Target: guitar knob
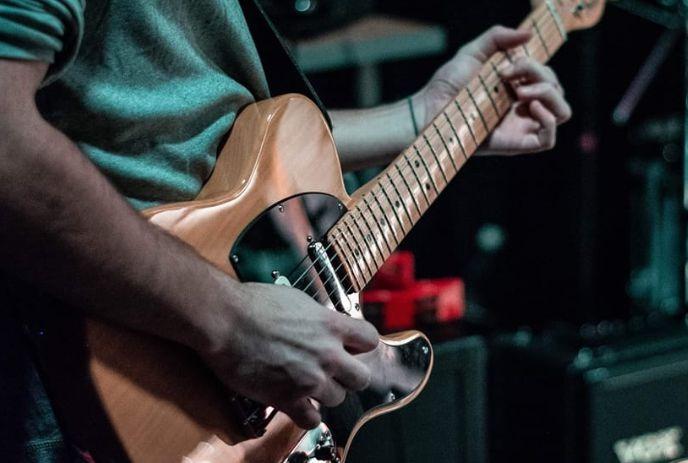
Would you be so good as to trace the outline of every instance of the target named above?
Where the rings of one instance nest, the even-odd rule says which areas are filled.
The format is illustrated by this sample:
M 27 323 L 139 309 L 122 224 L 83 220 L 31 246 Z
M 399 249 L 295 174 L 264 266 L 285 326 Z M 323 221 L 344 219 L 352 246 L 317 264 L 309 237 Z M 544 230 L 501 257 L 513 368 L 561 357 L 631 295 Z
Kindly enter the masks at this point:
M 292 453 L 289 457 L 288 456 L 287 463 L 308 463 L 309 459 L 310 459 L 308 455 L 306 453 L 302 452 L 296 452 L 298 453 Z
M 316 447 L 314 454 L 315 458 L 319 461 L 331 462 L 335 462 L 339 461 L 337 457 L 336 452 L 334 445 L 327 443 L 329 444 L 320 445 Z

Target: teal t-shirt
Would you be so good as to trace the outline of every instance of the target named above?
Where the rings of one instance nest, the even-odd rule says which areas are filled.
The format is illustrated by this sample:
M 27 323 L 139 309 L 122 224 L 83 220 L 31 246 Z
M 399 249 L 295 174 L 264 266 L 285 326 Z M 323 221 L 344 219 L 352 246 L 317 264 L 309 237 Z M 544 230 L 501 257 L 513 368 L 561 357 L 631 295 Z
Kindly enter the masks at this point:
M 0 4 L 0 58 L 38 60 L 51 63 L 48 77 L 38 96 L 39 107 L 45 118 L 71 138 L 136 208 L 167 202 L 189 200 L 195 197 L 212 170 L 220 143 L 232 125 L 239 110 L 248 103 L 268 96 L 268 87 L 259 57 L 237 0 L 3 0 Z

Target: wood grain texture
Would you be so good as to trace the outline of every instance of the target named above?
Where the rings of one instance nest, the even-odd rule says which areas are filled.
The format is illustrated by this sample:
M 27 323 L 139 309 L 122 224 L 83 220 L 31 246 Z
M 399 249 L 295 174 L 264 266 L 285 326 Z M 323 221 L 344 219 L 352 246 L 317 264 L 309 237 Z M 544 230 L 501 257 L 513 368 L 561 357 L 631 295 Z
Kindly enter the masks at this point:
M 347 205 L 350 200 L 344 188 L 339 161 L 331 134 L 319 110 L 307 98 L 297 95 L 286 95 L 248 106 L 237 120 L 229 140 L 220 154 L 215 171 L 204 187 L 196 201 L 162 206 L 144 212 L 150 221 L 190 244 L 204 257 L 229 274 L 235 275 L 227 257 L 232 245 L 246 226 L 268 207 L 294 195 L 306 192 L 320 192 L 330 194 Z

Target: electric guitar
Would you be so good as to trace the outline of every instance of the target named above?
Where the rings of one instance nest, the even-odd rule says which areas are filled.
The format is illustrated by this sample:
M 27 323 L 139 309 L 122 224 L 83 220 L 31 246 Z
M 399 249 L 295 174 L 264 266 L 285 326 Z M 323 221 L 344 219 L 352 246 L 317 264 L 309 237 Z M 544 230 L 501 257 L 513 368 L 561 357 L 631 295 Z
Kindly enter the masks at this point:
M 520 26 L 534 31 L 527 45 L 493 55 L 478 74 L 413 142 L 378 176 L 350 197 L 345 191 L 333 138 L 318 108 L 303 96 L 291 94 L 259 102 L 242 110 L 218 158 L 214 172 L 195 201 L 160 206 L 143 212 L 149 221 L 190 244 L 203 257 L 236 279 L 287 285 L 304 291 L 328 307 L 354 317 L 363 317 L 356 297 L 515 102 L 511 88 L 499 78 L 499 71 L 524 54 L 545 63 L 566 40 L 568 32 L 594 25 L 603 14 L 604 0 L 547 0 L 537 7 Z M 47 384 L 63 428 L 73 442 L 97 463 L 131 461 L 139 463 L 178 462 L 270 463 L 345 462 L 353 438 L 367 421 L 408 404 L 422 391 L 433 365 L 432 347 L 423 333 L 409 332 L 381 337 L 378 349 L 362 357 L 375 374 L 370 386 L 363 392 L 349 394 L 342 406 L 323 410 L 323 424 L 311 431 L 300 430 L 284 414 L 225 390 L 194 354 L 177 345 L 93 319 L 43 313 L 34 330 Z

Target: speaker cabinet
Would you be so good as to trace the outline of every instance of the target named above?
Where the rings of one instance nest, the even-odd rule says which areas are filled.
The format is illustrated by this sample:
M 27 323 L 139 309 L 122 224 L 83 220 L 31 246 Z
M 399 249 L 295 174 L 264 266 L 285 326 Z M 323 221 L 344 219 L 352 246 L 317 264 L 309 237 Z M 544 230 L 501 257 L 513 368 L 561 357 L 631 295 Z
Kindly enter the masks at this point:
M 588 345 L 577 339 L 560 340 L 546 336 L 533 337 L 524 332 L 500 338 L 494 347 L 492 377 L 490 389 L 491 413 L 491 462 L 509 461 L 591 463 L 651 463 L 688 461 L 688 330 L 683 325 L 650 334 L 619 338 L 612 342 Z

